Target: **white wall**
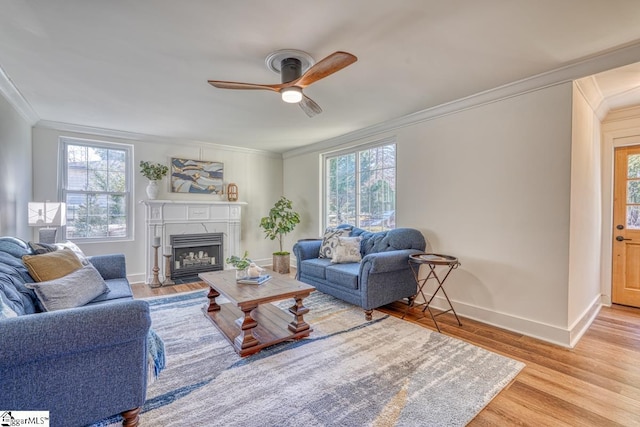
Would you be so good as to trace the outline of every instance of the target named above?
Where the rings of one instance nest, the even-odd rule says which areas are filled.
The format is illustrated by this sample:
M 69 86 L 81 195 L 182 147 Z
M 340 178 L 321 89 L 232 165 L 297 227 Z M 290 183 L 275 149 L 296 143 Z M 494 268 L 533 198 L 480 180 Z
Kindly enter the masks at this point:
M 0 93 L 0 236 L 15 236 L 29 241 L 31 234 L 31 230 L 27 223 L 27 203 L 32 200 L 32 172 L 31 157 L 32 153 L 31 136 L 31 126 L 9 103 Z
M 134 149 L 135 186 L 134 190 L 135 210 L 134 240 L 120 243 L 94 243 L 78 244 L 87 255 L 121 252 L 126 254 L 128 275 L 133 282 L 144 280 L 145 262 L 144 246 L 145 220 L 144 205 L 137 202 L 146 198 L 145 188 L 148 181 L 140 174 L 138 165 L 140 160 L 164 163 L 168 165 L 171 157 L 180 157 L 224 162 L 225 182 L 235 182 L 239 188 L 239 200 L 249 204 L 242 209 L 242 233 L 240 246 L 244 250 L 248 250 L 251 257 L 264 264 L 270 263 L 272 252 L 276 250 L 276 244 L 266 239 L 258 225 L 261 217 L 266 215 L 273 204 L 282 194 L 282 156 L 269 153 L 201 143 L 172 141 L 155 141 L 150 137 L 144 140 L 131 140 L 34 127 L 33 132 L 33 178 L 38 185 L 34 190 L 34 197 L 39 200 L 57 200 L 58 153 L 59 137 L 64 136 L 132 144 Z M 191 200 L 221 200 L 220 196 L 179 194 L 170 192 L 167 178 L 165 178 L 158 199 Z
M 425 235 L 434 251 L 458 256 L 463 265 L 450 276 L 447 289 L 459 313 L 482 321 L 565 345 L 569 343 L 568 318 L 568 300 L 572 122 L 572 84 L 567 82 L 489 103 L 344 144 L 355 145 L 393 136 L 397 138 L 397 226 L 418 228 Z M 300 208 L 304 221 L 289 240 L 318 235 L 321 226 L 319 195 L 321 173 L 319 157 L 323 150 L 321 143 L 316 151 L 301 154 L 285 152 L 284 171 L 284 191 Z
M 568 293 L 568 324 L 572 334 L 571 341 L 575 342 L 590 324 L 590 320 L 597 314 L 601 301 L 600 277 L 601 271 L 602 221 L 601 152 L 600 122 L 593 108 L 578 85 L 574 83 L 573 102 L 572 132 L 571 203 L 570 247 Z

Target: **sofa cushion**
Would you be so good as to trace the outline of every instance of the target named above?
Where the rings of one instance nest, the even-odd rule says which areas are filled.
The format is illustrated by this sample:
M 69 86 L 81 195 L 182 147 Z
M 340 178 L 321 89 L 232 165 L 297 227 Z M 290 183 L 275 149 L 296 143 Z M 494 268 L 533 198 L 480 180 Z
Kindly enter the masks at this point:
M 133 296 L 129 282 L 126 278 L 121 278 L 119 279 L 111 279 L 105 280 L 109 291 L 100 295 L 93 299 L 88 303 L 86 305 L 101 303 L 105 301 L 116 300 L 122 298 L 126 298 L 131 299 Z
M 26 255 L 21 258 L 23 262 L 30 274 L 36 281 L 41 282 L 60 278 L 69 274 L 81 268 L 82 264 L 73 251 L 69 249 L 65 249 L 57 251 L 36 255 Z
M 319 258 L 326 258 L 331 259 L 333 255 L 334 249 L 338 244 L 338 237 L 348 237 L 351 231 L 351 228 L 344 228 L 328 227 L 325 231 L 323 236 L 323 240 L 321 245 L 319 254 Z
M 331 260 L 324 258 L 311 258 L 301 262 L 300 273 L 305 275 L 319 279 L 326 279 L 325 270 L 327 266 L 331 265 Z
M 360 268 L 360 263 L 349 263 L 345 264 L 333 264 L 328 266 L 325 271 L 327 281 L 333 284 L 347 288 L 356 290 L 359 287 L 358 276 Z
M 78 258 L 83 265 L 89 264 L 89 260 L 82 250 L 74 243 L 70 241 L 59 243 L 55 243 L 55 247 L 60 250 L 61 249 L 69 249 L 74 252 L 74 253 Z
M 360 251 L 360 243 L 362 239 L 361 237 L 338 237 L 338 245 L 334 249 L 333 255 L 331 261 L 333 263 L 347 263 L 360 262 L 362 258 Z
M 26 286 L 33 289 L 44 307 L 48 311 L 52 311 L 82 306 L 102 294 L 110 290 L 96 269 L 91 265 L 87 265 L 63 277 L 51 280 L 28 284 Z
M 350 236 L 361 236 L 363 240 L 361 246 L 361 251 L 363 256 L 373 253 L 407 249 L 414 249 L 424 251 L 426 243 L 424 237 L 418 230 L 410 228 L 398 228 L 374 233 L 358 228 L 354 228 Z

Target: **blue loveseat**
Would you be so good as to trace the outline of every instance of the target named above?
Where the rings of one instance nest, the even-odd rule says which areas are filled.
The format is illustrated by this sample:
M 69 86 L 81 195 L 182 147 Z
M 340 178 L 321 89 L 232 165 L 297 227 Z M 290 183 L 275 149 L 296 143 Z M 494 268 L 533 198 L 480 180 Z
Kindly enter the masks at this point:
M 424 237 L 418 230 L 409 228 L 399 228 L 375 233 L 347 225 L 341 225 L 336 228 L 351 229 L 349 237 L 360 237 L 360 254 L 362 258 L 360 262 L 334 263 L 330 258 L 320 258 L 320 251 L 323 240 L 301 240 L 294 245 L 293 251 L 296 258 L 297 270 L 296 276 L 298 280 L 315 286 L 318 290 L 363 308 L 367 320 L 371 319 L 373 309 L 403 298 L 412 298 L 416 293 L 416 283 L 407 260 L 411 254 L 424 252 L 426 245 Z
M 138 422 L 138 414 L 145 400 L 148 368 L 147 339 L 151 323 L 148 303 L 132 298 L 131 288 L 127 279 L 124 256 L 120 254 L 88 257 L 88 261 L 96 268 L 110 290 L 81 307 L 44 312 L 33 290 L 24 285 L 34 281 L 20 258 L 33 252 L 24 241 L 10 237 L 0 237 L 0 303 L 12 313 L 11 317 L 0 318 L 0 408 L 4 410 L 45 410 L 50 412 L 50 426 L 83 426 L 117 414 L 122 414 L 125 426 L 135 426 Z

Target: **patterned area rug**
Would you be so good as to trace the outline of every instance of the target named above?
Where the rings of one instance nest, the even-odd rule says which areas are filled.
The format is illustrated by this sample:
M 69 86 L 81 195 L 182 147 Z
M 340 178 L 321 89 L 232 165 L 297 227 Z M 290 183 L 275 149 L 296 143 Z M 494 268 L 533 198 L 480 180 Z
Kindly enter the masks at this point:
M 231 346 L 204 315 L 202 309 L 208 300 L 204 291 L 171 297 L 150 299 L 154 330 L 166 341 L 167 367 L 150 386 L 141 418 L 141 426 L 464 426 L 523 369 L 524 364 L 379 312 L 374 312 L 374 320 L 365 322 L 363 310 L 316 291 L 304 303 L 311 310 L 304 318 L 315 330 L 308 339 L 279 344 L 247 358 L 238 357 Z M 112 425 L 117 419 L 112 419 L 98 425 Z M 286 309 L 292 301 L 281 302 L 281 308 Z

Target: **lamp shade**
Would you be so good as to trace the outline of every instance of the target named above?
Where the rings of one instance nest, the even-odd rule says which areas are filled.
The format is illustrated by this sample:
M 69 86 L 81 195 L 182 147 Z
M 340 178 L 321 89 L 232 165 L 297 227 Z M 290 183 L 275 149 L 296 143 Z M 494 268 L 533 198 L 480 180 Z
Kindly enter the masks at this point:
M 62 226 L 66 225 L 66 204 L 58 202 L 30 202 L 28 205 L 28 224 L 31 226 Z

